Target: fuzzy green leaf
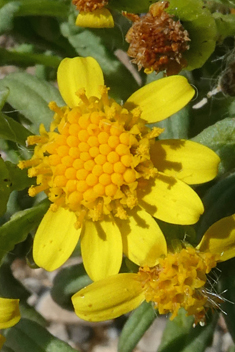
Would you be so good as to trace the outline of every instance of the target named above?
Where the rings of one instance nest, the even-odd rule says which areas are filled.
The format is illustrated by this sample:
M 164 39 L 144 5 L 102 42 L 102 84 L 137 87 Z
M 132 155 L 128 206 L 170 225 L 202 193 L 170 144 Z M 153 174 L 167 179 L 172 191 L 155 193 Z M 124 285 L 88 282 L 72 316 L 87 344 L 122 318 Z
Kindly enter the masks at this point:
M 11 190 L 11 183 L 8 169 L 5 163 L 1 157 L 0 158 L 0 200 L 1 198 L 0 205 L 0 216 L 1 216 L 5 213 L 8 200 Z
M 28 177 L 28 173 L 26 169 L 22 170 L 15 164 L 12 163 L 8 161 L 6 161 L 6 166 L 8 170 L 9 174 L 9 178 L 11 183 L 11 186 L 12 190 L 16 190 L 19 191 L 24 189 L 28 187 L 34 183 L 34 179 Z
M 56 56 L 52 56 L 41 54 L 30 53 L 24 52 L 18 52 L 15 50 L 7 50 L 3 48 L 0 48 L 0 65 L 15 65 L 23 67 L 32 66 L 36 64 L 40 64 L 44 65 L 48 67 L 57 68 L 60 62 L 60 58 Z
M 5 345 L 11 349 L 16 352 L 30 352 L 28 351 L 37 352 L 77 352 L 74 349 L 64 342 L 58 339 L 52 335 L 43 327 L 37 323 L 33 321 L 26 319 L 21 319 L 19 323 L 7 330 L 5 334 L 7 339 Z
M 235 174 L 232 174 L 221 180 L 209 189 L 209 190 L 203 198 L 203 202 L 205 207 L 205 211 L 198 222 L 197 227 L 198 239 L 200 240 L 203 235 L 210 226 L 217 221 L 224 217 L 232 215 L 235 211 L 235 201 L 234 203 L 235 195 Z
M 0 138 L 13 141 L 13 142 L 18 143 L 24 146 L 26 141 L 27 137 L 32 134 L 29 130 L 24 127 L 19 123 L 10 117 L 9 117 L 1 112 L 0 113 Z
M 159 346 L 158 352 L 172 352 L 170 351 L 179 352 L 204 352 L 206 348 L 212 341 L 215 326 L 218 318 L 217 314 L 214 314 L 212 319 L 210 319 L 204 327 L 197 325 L 194 329 L 193 325 L 194 319 L 192 316 L 186 316 L 184 310 L 180 309 L 177 317 L 171 321 L 169 320 L 164 331 L 160 347 Z
M 84 268 L 83 264 L 78 264 L 76 265 L 70 266 L 63 269 L 56 275 L 53 282 L 53 286 L 51 290 L 51 295 L 54 301 L 63 308 L 70 310 L 74 310 L 71 300 L 71 296 L 81 289 L 93 282 L 88 276 Z
M 215 21 L 212 15 L 208 9 L 204 5 L 203 1 L 199 0 L 186 0 L 182 1 L 176 0 L 169 0 L 170 4 L 169 8 L 166 11 L 178 17 L 182 23 L 184 28 L 189 32 L 190 42 L 190 49 L 184 53 L 184 57 L 187 61 L 188 64 L 186 68 L 188 70 L 192 70 L 201 67 L 213 52 L 215 48 L 216 42 L 216 26 Z
M 143 302 L 131 315 L 124 326 L 124 327 L 120 336 L 118 347 L 118 352 L 132 352 L 134 348 L 137 344 L 146 331 L 157 317 L 157 314 L 153 307 L 151 303 Z
M 1 88 L 0 91 L 0 109 L 1 111 L 3 107 L 6 102 L 7 98 L 9 94 L 9 89 L 7 88 Z
M 10 31 L 13 27 L 13 20 L 15 15 L 18 11 L 21 5 L 20 1 L 14 1 L 16 2 L 11 2 L 7 3 L 2 7 L 0 9 L 0 34 L 2 34 L 5 32 Z
M 222 42 L 226 37 L 231 36 L 233 37 L 235 32 L 235 16 L 234 14 L 224 15 L 218 12 L 216 12 L 212 15 L 214 16 L 217 29 L 217 31 L 218 41 Z
M 20 313 L 22 318 L 30 319 L 30 320 L 35 322 L 45 327 L 49 324 L 48 323 L 41 314 L 36 311 L 34 307 L 31 306 L 25 301 L 20 300 L 20 305 L 19 303 L 20 309 Z
M 17 213 L 12 216 L 11 219 L 0 227 L 0 239 L 1 245 L 0 262 L 6 254 L 13 249 L 16 244 L 24 241 L 30 232 L 38 226 L 43 216 L 48 208 L 49 204 L 47 199 L 34 206 L 33 208 L 24 210 Z
M 109 7 L 119 11 L 125 11 L 133 13 L 143 13 L 148 11 L 149 7 L 154 1 L 152 0 L 127 0 L 129 1 L 123 0 L 110 0 L 109 3 Z
M 164 120 L 156 124 L 155 125 L 164 129 L 163 133 L 160 134 L 159 139 L 186 139 L 188 138 L 189 118 L 189 105 L 184 108 L 175 114 Z
M 8 3 L 12 5 L 18 4 L 19 8 L 18 13 L 17 11 L 17 16 L 47 16 L 66 17 L 68 14 L 69 6 L 68 6 L 60 1 L 54 0 L 12 0 L 10 3 L 9 0 L 0 0 L 0 7 L 1 7 Z
M 219 175 L 223 174 L 226 172 L 230 171 L 234 168 L 235 162 L 235 118 L 225 118 L 224 120 L 220 121 L 209 127 L 191 140 L 202 144 L 207 146 L 213 150 L 218 154 L 221 159 L 221 162 L 219 168 Z
M 233 339 L 234 342 L 235 340 L 235 303 L 234 305 L 235 299 L 235 279 L 234 272 L 235 258 L 232 259 L 220 264 L 220 269 L 221 271 L 219 283 L 219 289 L 218 287 L 219 292 L 223 292 L 222 296 L 226 299 L 222 305 L 223 312 L 224 311 L 225 312 L 224 317 L 228 329 Z
M 0 268 L 0 296 L 2 297 L 19 299 L 23 301 L 26 301 L 31 295 L 31 294 L 22 284 L 22 283 L 15 278 L 12 273 L 9 263 L 5 262 L 4 262 Z
M 31 129 L 34 133 L 38 132 L 38 128 L 42 122 L 48 129 L 54 114 L 48 107 L 48 103 L 51 101 L 54 101 L 61 106 L 65 105 L 57 89 L 46 81 L 41 80 L 36 77 L 26 73 L 19 72 L 10 74 L 0 81 L 0 90 L 8 87 L 10 92 L 7 98 L 7 102 L 27 118 L 33 123 Z

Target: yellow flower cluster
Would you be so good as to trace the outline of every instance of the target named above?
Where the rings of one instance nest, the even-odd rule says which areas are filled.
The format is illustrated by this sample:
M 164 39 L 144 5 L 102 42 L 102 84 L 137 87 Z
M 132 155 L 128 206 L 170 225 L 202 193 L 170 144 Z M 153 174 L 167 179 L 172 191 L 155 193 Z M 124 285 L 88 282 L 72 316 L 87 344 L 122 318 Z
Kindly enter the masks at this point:
M 60 92 L 67 106 L 59 108 L 53 101 L 48 105 L 55 113 L 49 132 L 41 124 L 40 135 L 28 137 L 27 145 L 35 145 L 32 159 L 19 162 L 19 168 L 29 168 L 28 173 L 29 177 L 36 177 L 36 185 L 29 188 L 29 195 L 33 196 L 42 191 L 46 193 L 51 204 L 38 229 L 34 239 L 33 254 L 36 263 L 47 270 L 54 270 L 63 264 L 69 257 L 80 239 L 82 256 L 86 271 L 95 283 L 76 294 L 73 298 L 76 313 L 82 318 L 90 320 L 101 320 L 115 317 L 135 308 L 144 300 L 151 301 L 160 313 L 173 313 L 172 318 L 177 315 L 178 309 L 182 307 L 195 316 L 196 321 L 203 322 L 208 301 L 204 289 L 207 274 L 220 258 L 221 251 L 214 250 L 204 242 L 195 249 L 187 246 L 177 253 L 167 252 L 167 244 L 155 218 L 174 224 L 195 224 L 203 210 L 202 201 L 189 185 L 206 182 L 216 177 L 219 161 L 218 156 L 208 148 L 194 142 L 183 140 L 156 140 L 163 130 L 156 127 L 150 128 L 148 124 L 160 121 L 175 113 L 187 104 L 195 92 L 183 76 L 174 76 L 155 81 L 141 88 L 130 96 L 124 104 L 119 104 L 109 97 L 100 66 L 93 58 L 63 59 L 58 70 L 58 81 Z M 141 268 L 138 274 L 118 274 L 122 261 L 123 253 Z

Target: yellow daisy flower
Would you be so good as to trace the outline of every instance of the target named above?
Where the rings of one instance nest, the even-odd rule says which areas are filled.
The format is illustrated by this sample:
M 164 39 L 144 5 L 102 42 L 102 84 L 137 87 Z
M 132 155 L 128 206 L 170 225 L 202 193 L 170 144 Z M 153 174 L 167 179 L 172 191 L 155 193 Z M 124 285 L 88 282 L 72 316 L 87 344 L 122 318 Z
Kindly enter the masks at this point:
M 225 261 L 235 256 L 235 215 L 227 217 L 215 223 L 207 230 L 198 246 L 194 248 L 188 245 L 174 253 L 169 252 L 164 256 L 158 257 L 158 264 L 150 269 L 148 266 L 141 267 L 138 273 L 130 273 L 118 274 L 96 282 L 88 286 L 75 294 L 72 299 L 76 314 L 82 319 L 90 321 L 100 321 L 115 318 L 136 308 L 145 300 L 153 303 L 153 307 L 158 310 L 160 314 L 172 313 L 170 320 L 174 319 L 181 307 L 185 309 L 188 315 L 193 315 L 195 318 L 195 324 L 199 323 L 204 326 L 206 313 L 209 308 L 215 309 L 220 308 L 220 304 L 224 301 L 222 297 L 212 290 L 211 286 L 206 287 L 207 276 L 218 262 Z M 163 252 L 165 245 L 163 234 L 158 231 L 159 243 L 164 243 Z
M 162 130 L 156 127 L 151 130 L 145 124 L 162 120 L 173 114 L 187 104 L 194 94 L 194 90 L 183 76 L 173 76 L 156 81 L 140 89 L 130 96 L 124 105 L 120 105 L 108 96 L 108 90 L 104 85 L 103 73 L 97 61 L 89 57 L 83 58 L 63 59 L 58 70 L 58 81 L 60 92 L 68 106 L 60 108 L 53 101 L 48 106 L 56 113 L 48 133 L 42 124 L 39 136 L 30 136 L 27 141 L 28 145 L 36 144 L 33 157 L 29 160 L 19 162 L 19 168 L 29 167 L 29 177 L 37 177 L 37 185 L 29 188 L 29 195 L 33 196 L 42 191 L 46 193 L 52 204 L 41 222 L 34 239 L 33 252 L 34 259 L 37 265 L 51 271 L 62 265 L 70 257 L 80 237 L 82 255 L 87 273 L 94 281 L 119 272 L 123 252 L 138 265 L 145 263 L 151 266 L 156 264 L 155 253 L 164 254 L 166 250 L 165 245 L 159 246 L 156 240 L 158 229 L 153 216 L 169 223 L 184 224 L 196 223 L 204 208 L 199 197 L 186 183 L 195 184 L 208 181 L 216 176 L 219 158 L 215 153 L 206 147 L 190 141 L 180 140 L 154 141 Z
M 73 0 L 72 3 L 76 6 L 79 11 L 79 13 L 76 20 L 76 25 L 81 27 L 98 28 L 113 28 L 114 26 L 114 22 L 113 17 L 108 9 L 104 7 L 104 6 L 108 4 L 108 0 Z
M 17 299 L 0 298 L 0 329 L 5 329 L 17 324 L 20 319 L 19 302 L 19 300 Z M 5 341 L 6 340 L 4 336 L 0 334 L 0 349 L 1 349 Z

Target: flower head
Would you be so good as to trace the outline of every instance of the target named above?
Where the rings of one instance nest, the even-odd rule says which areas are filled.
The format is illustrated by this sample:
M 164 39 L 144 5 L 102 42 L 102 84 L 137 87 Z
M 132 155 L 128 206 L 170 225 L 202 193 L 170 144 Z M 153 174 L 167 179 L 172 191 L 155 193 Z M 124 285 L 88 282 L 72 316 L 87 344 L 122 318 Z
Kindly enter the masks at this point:
M 79 11 L 79 13 L 76 20 L 76 25 L 83 27 L 98 28 L 110 28 L 114 27 L 114 21 L 112 16 L 109 10 L 103 7 L 108 4 L 108 0 L 73 0 L 72 3 L 76 6 Z
M 41 125 L 39 136 L 30 136 L 27 141 L 29 145 L 36 144 L 33 157 L 29 160 L 19 162 L 19 168 L 29 167 L 29 177 L 36 177 L 38 184 L 29 189 L 30 196 L 34 196 L 39 192 L 44 191 L 51 202 L 50 208 L 44 217 L 35 236 L 33 253 L 36 263 L 48 270 L 54 270 L 64 263 L 71 254 L 80 237 L 82 254 L 86 270 L 93 280 L 117 273 L 121 264 L 123 252 L 133 261 L 139 265 L 146 263 L 151 266 L 155 265 L 155 251 L 160 255 L 165 253 L 167 247 L 159 253 L 156 235 L 158 228 L 153 216 L 172 223 L 183 224 L 195 223 L 204 209 L 198 196 L 187 184 L 206 182 L 216 176 L 219 160 L 218 156 L 208 148 L 193 142 L 181 140 L 156 141 L 155 137 L 161 133 L 161 129 L 147 127 L 146 122 L 150 123 L 164 119 L 184 106 L 195 93 L 185 78 L 181 76 L 169 77 L 152 83 L 140 89 L 131 96 L 123 106 L 108 97 L 108 89 L 104 86 L 103 75 L 98 63 L 93 58 L 77 58 L 62 60 L 58 72 L 58 82 L 61 93 L 68 106 L 60 108 L 53 101 L 48 105 L 55 113 L 49 132 Z
M 207 285 L 208 281 L 208 275 L 218 262 L 227 260 L 235 256 L 235 215 L 223 219 L 214 224 L 207 230 L 198 246 L 196 248 L 186 245 L 174 253 L 169 252 L 164 256 L 158 257 L 158 264 L 151 268 L 147 266 L 139 268 L 139 273 L 131 273 L 119 274 L 94 283 L 78 292 L 71 298 L 77 315 L 83 319 L 91 321 L 98 321 L 115 318 L 136 308 L 145 300 L 153 303 L 153 307 L 158 310 L 160 314 L 172 313 L 170 320 L 175 318 L 180 308 L 184 308 L 188 315 L 193 315 L 195 318 L 195 324 L 199 323 L 204 326 L 207 309 L 219 308 L 224 299 L 213 290 L 213 286 Z M 158 236 L 164 237 L 159 231 Z
M 5 329 L 17 324 L 20 319 L 19 303 L 19 299 L 0 298 L 0 329 Z M 0 350 L 3 345 L 5 341 L 5 337 L 0 334 Z
M 141 17 L 134 15 L 126 14 L 127 17 L 133 19 L 134 23 L 127 33 L 126 38 L 127 41 L 130 45 L 127 54 L 133 58 L 132 62 L 137 64 L 139 70 L 143 67 L 146 73 L 165 71 L 167 75 L 177 74 L 184 67 L 188 65 L 182 54 L 189 49 L 190 38 L 188 32 L 183 27 L 179 20 L 175 21 L 172 14 L 171 15 L 164 11 L 169 7 L 169 2 L 165 1 L 160 1 L 151 5 L 147 14 Z

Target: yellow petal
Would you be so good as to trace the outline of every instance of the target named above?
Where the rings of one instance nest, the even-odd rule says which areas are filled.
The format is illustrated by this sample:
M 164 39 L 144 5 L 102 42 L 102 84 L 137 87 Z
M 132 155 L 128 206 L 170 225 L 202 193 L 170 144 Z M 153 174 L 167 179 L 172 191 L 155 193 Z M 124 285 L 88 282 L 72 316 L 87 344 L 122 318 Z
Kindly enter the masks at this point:
M 220 257 L 218 261 L 225 261 L 234 257 L 235 257 L 235 214 L 228 217 L 223 218 L 215 223 L 207 230 L 197 248 L 198 249 L 203 252 L 210 252 L 214 254 L 218 254 Z
M 59 208 L 55 213 L 49 209 L 43 218 L 40 224 L 36 233 L 33 245 L 33 255 L 35 262 L 38 266 L 43 268 L 49 271 L 53 271 L 62 265 L 69 258 L 73 251 L 78 241 L 80 235 L 81 229 L 75 229 L 76 217 L 74 213 L 64 209 L 65 208 Z
M 123 242 L 124 252 L 129 259 L 140 266 L 148 265 L 147 266 L 151 267 L 157 264 L 159 257 L 167 254 L 167 247 L 166 243 L 165 238 L 156 222 L 152 217 L 152 216 L 142 209 L 138 207 L 128 212 L 128 220 L 115 219 L 120 229 L 123 238 Z
M 72 302 L 74 306 L 76 314 L 81 318 L 88 321 L 101 321 L 115 318 L 132 310 L 139 306 L 145 299 L 138 276 L 137 274 L 130 274 L 127 273 L 123 274 L 118 274 L 96 282 L 83 289 L 72 296 Z
M 19 300 L 17 299 L 0 298 L 0 329 L 5 329 L 17 324 L 20 319 L 19 302 Z
M 171 76 L 153 82 L 141 88 L 131 95 L 128 99 L 124 106 L 130 109 L 134 108 L 138 106 L 141 108 L 142 112 L 141 117 L 149 123 L 157 122 L 165 119 L 175 113 L 181 109 L 191 100 L 194 95 L 194 89 L 190 85 L 185 77 L 181 76 Z
M 76 25 L 81 27 L 98 28 L 113 28 L 114 26 L 114 21 L 112 16 L 109 10 L 104 8 L 102 9 L 98 9 L 91 12 L 80 12 L 77 17 L 76 21 Z
M 93 281 L 100 280 L 108 276 L 113 275 L 118 273 L 121 265 L 122 259 L 122 239 L 120 231 L 118 227 L 114 221 L 108 220 L 104 220 L 98 222 L 86 221 L 82 232 L 81 239 L 81 250 L 85 268 L 88 274 Z
M 92 96 L 100 97 L 101 96 L 99 88 L 100 85 L 104 85 L 104 80 L 102 71 L 97 61 L 91 57 L 82 58 L 82 57 L 71 58 L 66 58 L 62 60 L 58 68 L 57 75 L 58 84 L 60 92 L 64 100 L 69 107 L 74 107 L 78 105 L 80 98 L 76 94 L 77 91 L 82 88 L 85 88 L 88 98 Z
M 217 175 L 220 159 L 217 154 L 207 147 L 195 142 L 184 140 L 170 139 L 172 140 L 158 140 L 151 148 L 151 159 L 158 170 L 166 174 L 177 178 L 189 184 L 198 184 L 209 181 Z
M 2 347 L 6 340 L 6 338 L 2 335 L 0 333 L 0 351 Z
M 153 216 L 164 221 L 175 224 L 193 224 L 197 222 L 204 209 L 201 201 L 197 194 L 188 185 L 177 179 L 158 173 L 154 179 L 143 181 L 142 185 L 138 187 L 138 191 L 139 205 Z

